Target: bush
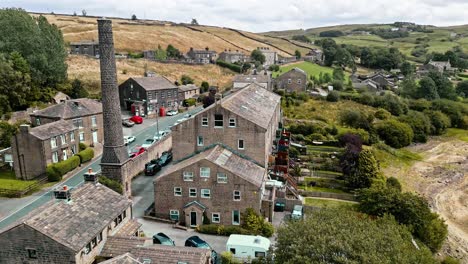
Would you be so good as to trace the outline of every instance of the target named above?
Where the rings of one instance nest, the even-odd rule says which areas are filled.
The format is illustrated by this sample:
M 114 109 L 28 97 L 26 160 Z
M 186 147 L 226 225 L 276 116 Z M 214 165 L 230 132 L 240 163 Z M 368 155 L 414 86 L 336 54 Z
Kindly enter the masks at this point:
M 368 132 L 363 129 L 358 129 L 348 128 L 344 128 L 346 129 L 341 129 L 339 133 L 338 134 L 338 138 L 340 138 L 344 136 L 346 134 L 350 134 L 354 135 L 359 136 L 363 143 L 365 144 L 369 144 L 369 137 L 370 139 L 369 132 Z
M 375 126 L 376 131 L 380 138 L 385 141 L 386 144 L 390 146 L 395 148 L 399 148 L 407 146 L 412 142 L 414 135 L 412 128 L 408 125 L 404 123 L 399 122 L 395 120 L 387 120 L 389 121 L 384 121 L 380 123 Z
M 340 94 L 336 91 L 332 91 L 327 95 L 326 100 L 330 102 L 338 102 L 340 98 Z
M 51 164 L 47 166 L 46 170 L 46 174 L 49 182 L 54 182 L 61 181 L 62 177 L 62 175 L 54 168 L 53 164 Z
M 94 150 L 91 148 L 89 147 L 85 149 L 76 154 L 77 158 L 78 156 L 80 161 L 82 163 L 84 163 L 90 160 L 94 157 Z
M 456 259 L 449 256 L 448 256 L 440 263 L 443 264 L 459 264 L 460 262 Z
M 82 151 L 86 149 L 87 147 L 87 145 L 83 143 L 79 143 L 79 151 Z
M 339 37 L 344 35 L 345 34 L 341 31 L 337 30 L 330 30 L 326 31 L 323 31 L 319 33 L 319 36 L 322 37 Z
M 375 117 L 381 120 L 385 120 L 390 118 L 391 117 L 391 113 L 384 109 L 380 108 L 374 113 L 374 115 Z
M 198 232 L 208 234 L 219 235 L 228 236 L 232 234 L 242 234 L 246 235 L 255 234 L 245 229 L 240 226 L 234 225 L 229 225 L 227 226 L 215 224 L 205 224 L 200 226 L 197 229 Z
M 123 194 L 123 190 L 122 185 L 118 182 L 101 175 L 101 176 L 98 177 L 99 184 L 100 183 L 111 189 L 120 194 Z
M 429 117 L 431 124 L 431 134 L 434 135 L 439 135 L 443 134 L 446 130 L 448 128 L 451 126 L 450 118 L 446 115 L 440 111 L 425 111 L 424 113 Z
M 229 63 L 222 60 L 218 60 L 217 59 L 216 64 L 222 67 L 227 68 L 235 72 L 240 73 L 242 72 L 242 67 L 238 65 Z
M 224 251 L 220 254 L 221 264 L 240 264 L 242 263 L 234 258 L 232 253 L 227 251 Z
M 183 105 L 187 107 L 196 105 L 196 99 L 194 98 L 188 98 L 190 99 L 186 99 L 183 101 Z

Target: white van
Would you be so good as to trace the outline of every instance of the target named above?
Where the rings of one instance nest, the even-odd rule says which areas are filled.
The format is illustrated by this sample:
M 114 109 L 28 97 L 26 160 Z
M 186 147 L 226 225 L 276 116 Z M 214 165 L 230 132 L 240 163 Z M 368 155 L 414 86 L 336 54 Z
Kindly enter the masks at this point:
M 269 248 L 271 243 L 269 239 L 261 236 L 243 235 L 231 234 L 226 244 L 226 251 L 231 252 L 236 259 L 244 261 L 248 261 L 258 257 L 265 257 Z

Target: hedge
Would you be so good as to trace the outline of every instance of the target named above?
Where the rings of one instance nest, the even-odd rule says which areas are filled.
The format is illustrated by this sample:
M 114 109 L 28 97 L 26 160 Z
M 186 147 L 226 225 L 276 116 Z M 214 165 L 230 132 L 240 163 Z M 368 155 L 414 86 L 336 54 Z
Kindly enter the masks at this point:
M 74 156 L 80 157 L 79 158 L 81 163 L 84 163 L 90 160 L 94 157 L 94 150 L 91 148 L 89 147 L 84 150 L 81 151 Z
M 88 146 L 84 143 L 79 143 L 79 151 L 82 151 L 86 149 L 87 147 Z
M 68 159 L 57 163 L 51 164 L 46 168 L 46 173 L 49 181 L 59 181 L 61 180 L 63 175 L 72 170 L 76 168 L 80 165 L 80 158 L 77 156 L 73 156 Z
M 245 229 L 240 226 L 234 225 L 230 225 L 224 226 L 226 225 L 211 224 L 207 224 L 209 225 L 202 225 L 197 228 L 197 231 L 201 233 L 208 234 L 218 235 L 229 236 L 232 234 L 236 234 L 249 235 L 254 234 L 248 230 Z
M 241 73 L 242 71 L 242 70 L 241 66 L 234 64 L 229 63 L 222 60 L 218 60 L 217 59 L 216 64 L 222 67 L 227 68 L 235 72 Z
M 114 180 L 108 178 L 104 176 L 99 176 L 98 179 L 99 183 L 100 183 L 111 189 L 120 194 L 123 194 L 123 190 L 122 185 L 118 182 Z

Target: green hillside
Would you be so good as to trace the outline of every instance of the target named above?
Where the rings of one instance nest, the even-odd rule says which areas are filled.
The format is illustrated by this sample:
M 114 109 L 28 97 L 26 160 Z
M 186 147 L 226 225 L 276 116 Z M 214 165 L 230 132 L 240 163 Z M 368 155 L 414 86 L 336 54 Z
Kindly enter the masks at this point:
M 274 72 L 272 77 L 276 77 L 294 68 L 299 68 L 303 70 L 307 73 L 309 77 L 312 76 L 318 77 L 322 72 L 322 74 L 329 73 L 331 76 L 333 73 L 333 68 L 329 67 L 321 66 L 320 65 L 309 62 L 302 62 L 298 63 L 290 64 L 283 66 L 280 67 L 280 72 Z M 345 76 L 349 77 L 349 73 L 345 72 Z

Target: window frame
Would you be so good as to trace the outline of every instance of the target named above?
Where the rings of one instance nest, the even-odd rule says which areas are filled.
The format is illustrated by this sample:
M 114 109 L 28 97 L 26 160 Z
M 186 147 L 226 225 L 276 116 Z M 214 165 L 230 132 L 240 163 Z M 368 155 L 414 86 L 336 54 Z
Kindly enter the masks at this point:
M 203 136 L 199 136 L 201 135 L 197 136 L 197 146 L 204 146 L 204 140 Z
M 244 150 L 245 148 L 245 143 L 244 139 L 238 139 L 238 149 L 240 150 Z M 242 148 L 241 146 L 242 144 Z
M 214 128 L 223 128 L 224 126 L 224 116 L 221 114 L 214 114 Z M 219 118 L 217 121 L 217 117 L 221 117 L 220 121 Z M 217 123 L 218 121 L 218 125 Z M 219 123 L 220 122 L 222 123 Z
M 183 171 L 183 180 L 186 181 L 193 181 L 194 177 L 194 173 L 192 172 L 187 171 Z M 187 176 L 190 174 L 192 176 Z
M 220 223 L 221 214 L 217 212 L 213 212 L 215 213 L 212 213 L 211 222 L 214 223 Z M 217 217 L 214 216 L 217 215 Z M 214 219 L 217 218 L 217 220 Z
M 83 132 L 79 132 L 79 140 L 80 142 L 84 142 L 85 140 L 85 133 Z
M 228 178 L 226 173 L 222 172 L 218 172 L 217 175 L 217 183 L 221 183 L 223 184 L 227 183 L 227 178 Z M 224 178 L 226 180 L 220 181 L 220 179 L 222 179 Z M 224 177 L 220 177 L 220 175 L 224 175 Z
M 66 136 L 66 134 L 61 134 L 60 136 L 61 144 L 63 145 L 67 143 Z
M 55 137 L 51 137 L 50 142 L 52 150 L 53 149 L 57 147 L 57 138 Z
M 236 125 L 236 118 L 229 118 L 228 127 L 232 128 L 236 127 L 237 123 Z
M 182 195 L 182 187 L 174 187 L 174 196 L 176 196 L 181 197 Z
M 170 211 L 169 216 L 170 214 L 170 219 L 173 221 L 179 221 L 180 217 L 180 213 L 179 210 L 173 209 L 168 210 Z M 177 216 L 177 219 L 173 219 L 173 216 Z
M 52 152 L 52 163 L 58 163 L 59 161 L 58 157 L 58 153 L 59 152 L 56 151 Z
M 67 149 L 62 149 L 62 160 L 64 161 L 68 159 L 68 154 Z
M 26 248 L 26 249 L 28 253 L 28 258 L 32 259 L 36 259 L 38 258 L 37 253 L 37 249 L 33 248 Z
M 232 213 L 232 225 L 240 225 L 240 211 L 238 210 L 233 210 Z M 236 215 L 237 215 L 237 220 L 239 220 L 235 222 L 234 220 Z M 237 214 L 234 213 L 237 212 Z
M 210 176 L 210 174 L 211 172 L 209 167 L 200 167 L 200 177 L 205 178 L 209 178 Z M 206 175 L 206 171 L 204 174 L 202 171 L 203 169 L 207 169 L 208 173 Z
M 209 125 L 209 118 L 207 117 L 202 117 L 201 123 L 202 127 L 208 127 Z
M 241 201 L 241 191 L 237 190 L 234 190 L 233 193 L 233 201 Z M 236 199 L 236 196 L 238 196 L 238 199 Z
M 200 197 L 203 198 L 210 199 L 211 197 L 211 190 L 209 189 L 200 189 Z M 206 192 L 207 190 L 207 194 Z
M 198 195 L 198 193 L 197 188 L 189 188 L 189 197 L 197 197 Z
M 91 116 L 91 121 L 92 127 L 96 127 L 97 125 L 97 119 L 96 115 L 92 115 L 94 116 Z
M 73 142 L 75 141 L 75 136 L 74 132 L 70 132 L 70 136 L 68 137 L 70 137 L 70 141 Z

